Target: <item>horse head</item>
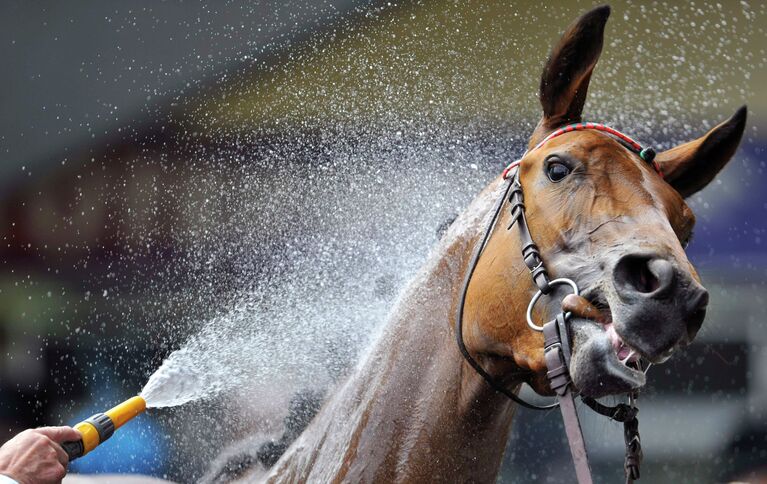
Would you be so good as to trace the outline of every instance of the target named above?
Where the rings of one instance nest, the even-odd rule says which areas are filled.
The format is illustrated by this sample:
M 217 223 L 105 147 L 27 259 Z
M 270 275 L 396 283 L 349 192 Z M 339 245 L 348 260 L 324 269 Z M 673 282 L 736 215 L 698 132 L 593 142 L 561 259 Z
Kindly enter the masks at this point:
M 569 372 L 580 393 L 593 397 L 626 392 L 644 386 L 645 376 L 635 361 L 640 358 L 653 363 L 663 363 L 677 347 L 689 344 L 702 325 L 709 297 L 685 252 L 696 219 L 684 199 L 706 186 L 733 156 L 745 128 L 746 107 L 699 138 L 660 153 L 650 164 L 613 137 L 595 130 L 571 131 L 556 137 L 522 157 L 517 176 L 523 189 L 528 228 L 552 277 L 573 279 L 581 290 L 581 296 L 567 296 L 566 288 L 558 288 L 538 304 L 532 314 L 540 325 L 564 309 L 571 312 L 570 328 L 573 351 Z M 529 328 L 523 316 L 535 288 L 521 259 L 520 239 L 514 227 L 506 231 L 511 217 L 505 209 L 479 260 L 467 294 L 465 339 L 471 353 L 478 355 L 495 374 L 520 375 L 539 393 L 549 393 L 543 350 L 543 336 Z M 602 49 L 604 30 L 610 11 L 607 6 L 592 9 L 574 22 L 555 46 L 544 69 L 539 89 L 543 115 L 528 144 L 532 148 L 561 127 L 580 122 L 589 82 Z M 519 376 L 508 376 L 506 380 L 519 382 Z

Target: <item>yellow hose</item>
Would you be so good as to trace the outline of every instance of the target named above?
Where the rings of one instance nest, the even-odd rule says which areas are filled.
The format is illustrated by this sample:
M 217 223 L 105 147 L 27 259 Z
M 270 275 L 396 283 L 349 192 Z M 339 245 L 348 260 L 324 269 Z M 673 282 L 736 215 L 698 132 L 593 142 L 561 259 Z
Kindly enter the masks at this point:
M 113 421 L 115 429 L 120 428 L 125 423 L 145 411 L 146 407 L 146 401 L 140 396 L 136 396 L 116 406 L 104 413 Z

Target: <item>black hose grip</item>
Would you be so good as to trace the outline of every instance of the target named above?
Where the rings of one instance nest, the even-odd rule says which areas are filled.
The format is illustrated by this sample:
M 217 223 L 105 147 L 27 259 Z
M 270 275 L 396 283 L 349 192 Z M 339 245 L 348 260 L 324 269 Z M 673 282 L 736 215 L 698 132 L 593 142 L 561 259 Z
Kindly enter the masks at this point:
M 115 428 L 114 424 L 110 417 L 103 413 L 98 413 L 81 422 L 88 424 L 94 428 L 98 434 L 99 440 L 96 446 L 101 444 L 113 435 Z M 68 441 L 60 444 L 69 457 L 69 462 L 82 456 L 86 453 L 83 439 L 75 441 Z
M 62 442 L 61 446 L 68 456 L 70 462 L 78 458 L 83 456 L 84 452 L 84 445 L 82 439 L 81 440 Z
M 98 413 L 83 421 L 90 424 L 97 430 L 99 437 L 99 445 L 107 440 L 113 435 L 115 428 L 113 421 L 104 413 Z

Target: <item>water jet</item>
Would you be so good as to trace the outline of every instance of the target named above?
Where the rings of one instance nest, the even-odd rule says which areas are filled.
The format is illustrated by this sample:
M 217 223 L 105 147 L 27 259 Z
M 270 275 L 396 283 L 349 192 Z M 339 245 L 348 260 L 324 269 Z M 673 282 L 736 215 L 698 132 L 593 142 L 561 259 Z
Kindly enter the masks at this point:
M 218 393 L 219 388 L 208 384 L 208 381 L 188 369 L 184 370 L 177 361 L 187 353 L 188 348 L 185 347 L 172 353 L 163 363 L 160 368 L 151 375 L 140 394 L 129 399 L 102 413 L 97 413 L 74 426 L 82 435 L 81 440 L 65 442 L 61 445 L 67 453 L 70 461 L 86 455 L 111 437 L 115 431 L 134 418 L 143 413 L 149 408 L 172 407 Z

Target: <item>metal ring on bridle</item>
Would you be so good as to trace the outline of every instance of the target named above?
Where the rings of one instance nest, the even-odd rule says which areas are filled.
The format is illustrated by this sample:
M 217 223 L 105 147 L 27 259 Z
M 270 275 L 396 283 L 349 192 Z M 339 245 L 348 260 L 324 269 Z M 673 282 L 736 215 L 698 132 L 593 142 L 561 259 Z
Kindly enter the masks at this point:
M 532 311 L 535 305 L 542 295 L 542 291 L 539 290 L 532 298 L 528 306 L 526 314 L 527 323 L 530 328 L 541 333 L 543 331 L 543 327 L 535 324 L 532 320 Z M 568 285 L 572 288 L 574 295 L 579 296 L 579 290 L 577 285 L 573 280 L 566 278 L 557 278 L 549 282 L 549 286 Z M 566 317 L 569 317 L 570 313 L 566 313 Z

